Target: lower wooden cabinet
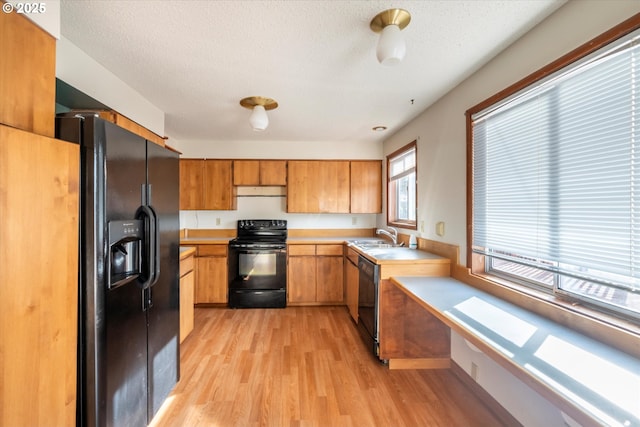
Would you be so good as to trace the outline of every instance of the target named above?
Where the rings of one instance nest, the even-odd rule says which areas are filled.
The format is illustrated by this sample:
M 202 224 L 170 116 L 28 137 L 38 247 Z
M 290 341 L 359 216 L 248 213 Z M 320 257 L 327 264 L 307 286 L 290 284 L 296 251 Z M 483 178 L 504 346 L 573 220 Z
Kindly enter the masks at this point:
M 216 244 L 214 245 L 198 245 L 196 257 L 196 271 L 195 304 L 227 303 L 228 299 L 228 277 L 227 244 Z
M 294 304 L 344 304 L 343 245 L 290 245 L 288 252 L 288 302 Z
M 354 321 L 358 322 L 358 305 L 359 283 L 358 255 L 353 249 L 348 248 L 346 253 L 344 262 L 345 276 L 345 301 L 350 314 Z
M 184 340 L 194 328 L 194 310 L 195 276 L 195 252 L 180 259 L 180 280 L 179 284 L 180 288 L 180 342 L 183 342 Z

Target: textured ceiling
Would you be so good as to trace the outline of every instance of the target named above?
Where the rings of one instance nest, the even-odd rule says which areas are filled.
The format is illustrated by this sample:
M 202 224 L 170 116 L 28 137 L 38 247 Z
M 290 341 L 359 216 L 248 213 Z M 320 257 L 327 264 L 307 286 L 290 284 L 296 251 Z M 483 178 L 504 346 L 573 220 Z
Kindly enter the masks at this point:
M 61 0 L 61 34 L 119 77 L 166 114 L 165 135 L 180 141 L 197 140 L 225 141 L 248 140 L 316 142 L 325 141 L 377 141 L 385 139 L 563 4 L 565 0 L 503 0 L 343 1 L 339 0 L 223 1 L 157 0 L 95 1 Z M 404 8 L 411 13 L 411 22 L 403 32 L 407 43 L 407 55 L 400 65 L 391 68 L 378 64 L 374 53 L 378 35 L 369 29 L 370 20 L 379 12 L 394 7 Z M 269 113 L 270 127 L 262 132 L 253 132 L 248 123 L 249 111 L 238 105 L 241 98 L 254 95 L 274 98 L 280 106 Z M 372 126 L 388 126 L 387 132 L 372 132 Z

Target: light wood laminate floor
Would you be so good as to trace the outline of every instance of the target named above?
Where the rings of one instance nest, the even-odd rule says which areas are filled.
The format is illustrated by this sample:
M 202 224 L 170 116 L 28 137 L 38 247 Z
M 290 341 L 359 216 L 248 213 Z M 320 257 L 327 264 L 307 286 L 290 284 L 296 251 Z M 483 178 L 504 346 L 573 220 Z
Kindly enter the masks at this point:
M 390 370 L 368 353 L 345 307 L 288 307 L 284 309 L 254 309 L 196 308 L 195 313 L 195 329 L 181 346 L 181 380 L 152 422 L 151 427 L 186 426 L 218 427 L 237 426 L 284 426 L 295 427 L 318 426 L 439 426 L 448 427 L 501 426 L 500 421 L 448 370 Z

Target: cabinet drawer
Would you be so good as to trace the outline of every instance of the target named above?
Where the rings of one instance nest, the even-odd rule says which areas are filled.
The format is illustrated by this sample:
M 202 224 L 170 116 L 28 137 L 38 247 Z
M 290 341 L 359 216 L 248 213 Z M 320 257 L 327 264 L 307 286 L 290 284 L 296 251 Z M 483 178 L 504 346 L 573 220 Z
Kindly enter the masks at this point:
M 197 251 L 197 256 L 201 257 L 204 256 L 227 256 L 227 245 L 219 244 L 213 244 L 211 245 L 199 245 Z
M 343 245 L 337 244 L 328 244 L 324 245 L 317 245 L 316 250 L 316 255 L 324 255 L 343 256 Z
M 195 262 L 194 256 L 190 256 L 180 261 L 180 277 L 182 277 L 188 273 L 189 272 L 194 270 L 194 266 Z
M 303 255 L 308 255 L 312 256 L 316 254 L 316 246 L 314 245 L 289 245 L 288 251 L 290 256 Z

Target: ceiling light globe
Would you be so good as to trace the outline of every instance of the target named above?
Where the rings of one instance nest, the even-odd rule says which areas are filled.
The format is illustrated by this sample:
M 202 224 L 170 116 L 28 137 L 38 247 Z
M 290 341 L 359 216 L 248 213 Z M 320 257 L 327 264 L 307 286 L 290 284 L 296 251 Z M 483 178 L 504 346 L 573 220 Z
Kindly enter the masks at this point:
M 397 25 L 392 24 L 386 26 L 382 29 L 376 51 L 377 59 L 381 64 L 390 66 L 399 64 L 403 59 L 406 53 L 406 45 L 400 29 Z
M 253 109 L 249 121 L 254 131 L 261 131 L 265 130 L 268 126 L 269 122 L 267 114 L 264 106 L 260 105 L 256 105 Z

